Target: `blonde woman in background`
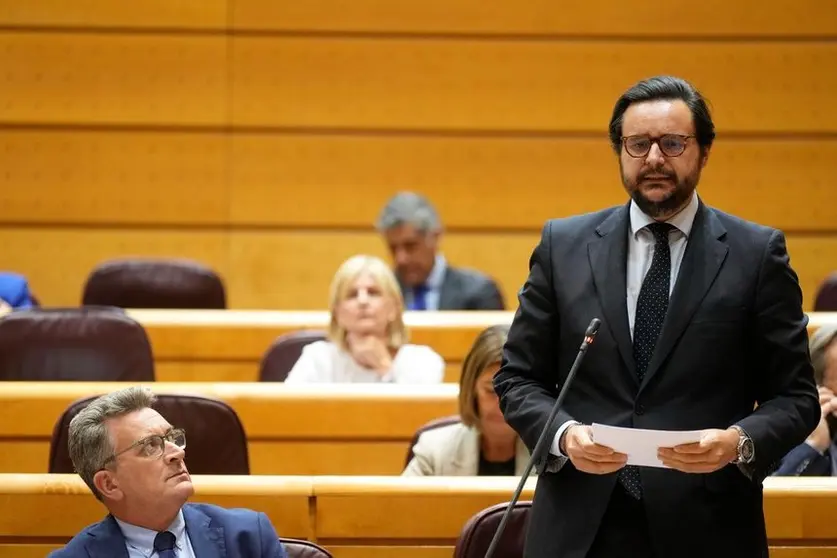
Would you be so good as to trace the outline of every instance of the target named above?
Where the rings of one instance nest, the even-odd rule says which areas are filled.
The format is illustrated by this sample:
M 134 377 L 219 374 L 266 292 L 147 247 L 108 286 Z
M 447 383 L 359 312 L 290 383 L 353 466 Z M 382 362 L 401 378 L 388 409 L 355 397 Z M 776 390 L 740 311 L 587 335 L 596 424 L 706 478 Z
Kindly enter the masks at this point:
M 414 456 L 402 474 L 406 476 L 513 476 L 522 474 L 529 458 L 528 450 L 513 429 L 506 423 L 500 410 L 498 398 L 493 387 L 493 376 L 499 369 L 502 357 L 502 349 L 508 335 L 508 325 L 496 325 L 488 328 L 479 335 L 465 359 L 460 380 L 459 411 L 462 422 L 426 431 L 420 435 L 413 449 Z
M 332 281 L 329 307 L 331 315 L 327 341 L 318 341 L 305 346 L 299 359 L 284 383 L 386 382 L 395 383 L 439 383 L 443 380 L 445 364 L 441 356 L 427 346 L 408 344 L 403 318 L 403 299 L 395 277 L 384 261 L 372 256 L 361 255 L 350 258 L 340 266 Z

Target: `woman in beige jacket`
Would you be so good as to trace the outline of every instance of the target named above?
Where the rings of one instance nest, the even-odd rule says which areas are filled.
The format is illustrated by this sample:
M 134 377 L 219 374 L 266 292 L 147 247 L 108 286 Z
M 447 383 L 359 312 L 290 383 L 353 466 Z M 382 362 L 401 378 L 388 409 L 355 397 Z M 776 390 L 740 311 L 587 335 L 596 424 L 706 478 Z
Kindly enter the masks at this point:
M 493 376 L 500 367 L 503 346 L 507 338 L 508 326 L 496 325 L 486 329 L 476 339 L 465 360 L 460 378 L 459 411 L 461 422 L 425 431 L 419 437 L 413 449 L 414 456 L 401 475 L 407 476 L 513 476 L 522 474 L 529 457 L 529 452 L 516 433 L 504 420 L 493 385 Z

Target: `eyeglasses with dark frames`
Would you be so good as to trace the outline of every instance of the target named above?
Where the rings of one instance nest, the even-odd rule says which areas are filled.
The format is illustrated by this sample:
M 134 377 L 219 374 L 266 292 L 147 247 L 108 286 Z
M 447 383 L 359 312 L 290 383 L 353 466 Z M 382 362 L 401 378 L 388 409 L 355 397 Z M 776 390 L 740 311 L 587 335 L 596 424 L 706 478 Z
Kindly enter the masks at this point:
M 186 447 L 185 429 L 173 429 L 164 435 L 154 435 L 146 437 L 135 442 L 128 447 L 119 452 L 112 455 L 102 464 L 104 466 L 113 461 L 121 455 L 141 446 L 140 455 L 151 459 L 162 457 L 165 453 L 166 443 L 170 443 L 181 449 Z
M 645 157 L 649 153 L 652 146 L 655 142 L 659 147 L 661 152 L 668 157 L 678 157 L 686 150 L 688 139 L 696 137 L 693 135 L 669 134 L 665 134 L 657 138 L 654 138 L 648 135 L 635 135 L 622 137 L 621 139 L 626 152 L 632 157 L 637 158 Z

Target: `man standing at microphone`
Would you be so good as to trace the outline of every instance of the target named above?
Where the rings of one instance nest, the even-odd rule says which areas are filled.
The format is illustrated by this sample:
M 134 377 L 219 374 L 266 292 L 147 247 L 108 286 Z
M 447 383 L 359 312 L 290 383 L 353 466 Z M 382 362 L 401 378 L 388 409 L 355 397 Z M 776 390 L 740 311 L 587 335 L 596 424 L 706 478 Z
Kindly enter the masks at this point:
M 547 222 L 532 257 L 495 385 L 505 417 L 531 450 L 545 428 L 552 443 L 536 467 L 540 474 L 526 538 L 526 558 L 768 557 L 760 484 L 787 452 L 803 441 L 819 422 L 820 410 L 808 351 L 806 325 L 798 279 L 790 266 L 783 232 L 740 219 L 705 205 L 695 192 L 716 133 L 706 101 L 690 83 L 676 77 L 658 76 L 635 84 L 616 102 L 610 125 L 610 140 L 618 158 L 622 181 L 632 201 L 620 207 Z M 658 450 L 666 469 L 626 466 L 626 456 L 593 442 L 590 423 L 636 428 L 702 431 L 701 442 Z M 545 423 L 573 361 L 585 329 L 594 316 L 603 322 L 554 423 Z

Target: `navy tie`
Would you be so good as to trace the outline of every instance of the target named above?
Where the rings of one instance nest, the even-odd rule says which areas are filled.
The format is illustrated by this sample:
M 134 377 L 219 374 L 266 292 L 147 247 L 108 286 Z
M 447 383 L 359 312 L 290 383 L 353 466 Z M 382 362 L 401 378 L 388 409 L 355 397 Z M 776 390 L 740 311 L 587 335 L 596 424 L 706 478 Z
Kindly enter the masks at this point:
M 669 241 L 669 232 L 673 229 L 672 225 L 665 223 L 655 223 L 647 226 L 655 238 L 654 253 L 650 267 L 644 279 L 637 301 L 634 325 L 633 352 L 638 380 L 642 382 L 656 345 L 668 309 L 671 271 L 671 261 Z M 640 499 L 642 494 L 639 469 L 635 466 L 627 466 L 620 470 L 618 478 L 628 493 L 636 499 Z
M 410 307 L 411 310 L 416 310 L 418 311 L 427 310 L 426 300 L 426 296 L 428 289 L 426 285 L 422 284 L 417 286 L 413 288 L 413 298 L 412 303 Z
M 156 551 L 159 558 L 176 558 L 175 550 L 175 543 L 176 539 L 175 535 L 168 531 L 164 531 L 157 534 L 154 541 L 154 550 Z

